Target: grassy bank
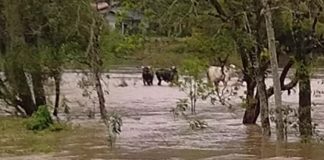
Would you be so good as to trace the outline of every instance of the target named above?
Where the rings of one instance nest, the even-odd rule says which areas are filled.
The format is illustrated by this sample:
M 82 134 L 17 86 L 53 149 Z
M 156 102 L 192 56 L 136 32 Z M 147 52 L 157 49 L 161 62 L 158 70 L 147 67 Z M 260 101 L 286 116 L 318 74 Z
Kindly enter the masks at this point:
M 106 55 L 104 62 L 105 68 L 109 68 L 110 66 L 119 65 L 127 65 L 132 66 L 149 65 L 155 67 L 169 67 L 174 65 L 177 66 L 181 66 L 183 62 L 187 59 L 198 58 L 206 62 L 206 65 L 214 59 L 219 53 L 212 54 L 207 52 L 204 52 L 198 48 L 194 48 L 189 42 L 188 38 L 150 38 L 144 42 L 143 46 L 133 51 L 128 58 L 124 58 L 126 59 L 115 57 L 114 55 L 119 53 L 111 53 Z M 239 55 L 232 53 L 228 60 L 230 64 L 233 63 L 240 65 L 240 59 Z
M 82 133 L 83 129 L 79 127 L 73 127 L 69 125 L 62 125 L 62 130 L 58 131 L 54 131 L 50 129 L 47 129 L 42 131 L 36 132 L 26 129 L 26 119 L 10 117 L 0 117 L 0 157 L 5 156 L 13 156 L 33 154 L 54 152 L 60 150 L 60 144 L 66 140 L 70 136 L 78 133 Z

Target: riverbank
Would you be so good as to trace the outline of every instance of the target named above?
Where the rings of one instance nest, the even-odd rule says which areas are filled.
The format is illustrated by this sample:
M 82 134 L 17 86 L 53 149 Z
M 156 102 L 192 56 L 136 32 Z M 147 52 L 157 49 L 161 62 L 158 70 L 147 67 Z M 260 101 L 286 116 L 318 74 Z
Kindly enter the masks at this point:
M 66 141 L 75 137 L 73 136 L 78 134 L 87 135 L 88 131 L 88 128 L 75 125 L 67 124 L 61 124 L 61 129 L 56 131 L 48 129 L 41 131 L 36 132 L 26 129 L 26 123 L 27 119 L 8 116 L 0 116 L 0 157 L 7 157 L 28 155 L 39 154 L 48 154 L 57 152 L 61 151 L 64 146 Z

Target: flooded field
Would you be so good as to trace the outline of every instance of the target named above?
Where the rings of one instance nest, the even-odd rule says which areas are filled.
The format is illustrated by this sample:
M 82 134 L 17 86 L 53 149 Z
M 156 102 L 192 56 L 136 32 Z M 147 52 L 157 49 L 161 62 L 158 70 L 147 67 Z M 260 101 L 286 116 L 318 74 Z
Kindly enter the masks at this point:
M 77 84 L 83 75 L 75 73 L 67 73 L 63 75 L 62 92 L 64 96 L 68 99 L 70 107 L 70 117 L 72 122 L 76 125 L 84 126 L 89 128 L 88 133 L 72 135 L 63 139 L 58 140 L 61 145 L 61 152 L 39 155 L 35 155 L 18 157 L 13 155 L 4 155 L 1 159 L 32 159 L 73 159 L 77 160 L 100 159 L 110 159 L 152 160 L 150 159 L 193 160 L 199 159 L 206 160 L 229 160 L 244 159 L 248 160 L 261 159 L 323 159 L 324 155 L 324 145 L 318 143 L 302 144 L 297 136 L 297 132 L 292 129 L 289 129 L 288 142 L 283 144 L 277 144 L 275 140 L 274 127 L 272 123 L 273 136 L 269 139 L 262 138 L 260 126 L 256 125 L 250 126 L 242 125 L 242 119 L 244 112 L 239 103 L 239 98 L 233 100 L 233 109 L 229 109 L 219 104 L 213 105 L 206 101 L 198 101 L 197 106 L 197 113 L 196 117 L 207 122 L 209 127 L 203 130 L 193 131 L 190 128 L 187 121 L 182 118 L 174 118 L 170 109 L 175 107 L 178 98 L 183 98 L 187 96 L 176 87 L 170 87 L 165 83 L 161 86 L 157 86 L 155 81 L 154 86 L 148 87 L 144 87 L 139 74 L 110 74 L 110 80 L 104 76 L 105 88 L 111 93 L 106 96 L 106 103 L 108 111 L 116 111 L 122 115 L 123 121 L 122 131 L 116 142 L 115 148 L 111 149 L 107 146 L 105 126 L 100 122 L 98 104 L 90 99 L 82 96 L 83 90 L 79 88 Z M 320 124 L 317 128 L 319 134 L 324 134 L 324 99 L 318 94 L 314 93 L 312 101 L 318 105 L 313 107 L 313 118 L 314 122 Z M 289 97 L 285 91 L 283 94 L 283 102 L 295 108 L 298 101 L 298 88 Z M 320 91 L 324 90 L 323 84 L 321 79 L 312 79 L 312 85 L 313 91 Z M 94 108 L 95 105 L 96 119 L 90 119 L 86 116 L 88 111 Z M 128 85 L 127 87 L 118 87 L 122 79 L 124 79 Z M 273 107 L 273 100 L 270 98 L 270 106 Z M 60 117 L 64 118 L 65 116 L 62 112 Z M 267 80 L 268 85 L 271 80 Z M 91 94 L 95 97 L 95 93 Z

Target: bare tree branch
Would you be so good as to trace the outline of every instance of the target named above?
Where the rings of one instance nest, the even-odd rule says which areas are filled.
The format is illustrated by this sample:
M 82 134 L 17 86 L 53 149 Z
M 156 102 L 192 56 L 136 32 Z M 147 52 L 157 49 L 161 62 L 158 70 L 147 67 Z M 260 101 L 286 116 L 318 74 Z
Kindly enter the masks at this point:
M 296 75 L 293 79 L 292 79 L 290 83 L 286 84 L 284 84 L 284 81 L 290 69 L 294 63 L 293 59 L 292 61 L 291 59 L 284 68 L 281 74 L 280 79 L 281 86 L 281 90 L 286 91 L 284 90 L 288 90 L 288 93 L 290 93 L 290 90 L 296 86 L 298 82 L 298 79 Z M 267 96 L 268 98 L 272 96 L 274 94 L 274 90 L 273 86 L 271 87 L 267 90 Z

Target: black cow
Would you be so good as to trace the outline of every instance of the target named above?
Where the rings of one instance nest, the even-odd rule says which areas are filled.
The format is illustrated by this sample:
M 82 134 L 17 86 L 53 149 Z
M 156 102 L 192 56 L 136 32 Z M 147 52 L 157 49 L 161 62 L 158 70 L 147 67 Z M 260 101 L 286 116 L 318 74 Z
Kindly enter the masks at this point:
M 161 85 L 161 82 L 162 80 L 166 82 L 174 82 L 178 81 L 178 75 L 177 70 L 175 66 L 173 66 L 169 69 L 160 69 L 156 71 L 156 75 L 158 80 L 158 85 Z
M 153 71 L 150 66 L 142 66 L 142 74 L 143 84 L 145 85 L 149 85 L 149 86 L 153 85 L 153 81 L 154 75 Z

